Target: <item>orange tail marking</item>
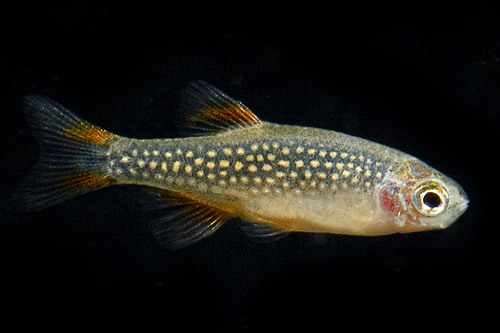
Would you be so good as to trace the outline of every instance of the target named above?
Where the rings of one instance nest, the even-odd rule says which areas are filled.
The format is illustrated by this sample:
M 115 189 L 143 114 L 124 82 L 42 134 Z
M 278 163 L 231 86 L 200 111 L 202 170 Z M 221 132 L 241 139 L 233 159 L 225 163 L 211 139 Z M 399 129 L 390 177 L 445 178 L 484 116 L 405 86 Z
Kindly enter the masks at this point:
M 61 184 L 65 187 L 75 188 L 81 190 L 87 191 L 91 191 L 103 188 L 111 185 L 111 181 L 105 176 L 93 173 L 86 173 L 80 174 L 77 173 L 73 174 L 67 174 L 60 178 Z
M 94 145 L 105 146 L 112 140 L 116 138 L 117 136 L 99 127 L 92 125 L 81 124 L 81 125 L 65 130 L 65 136 L 73 140 Z

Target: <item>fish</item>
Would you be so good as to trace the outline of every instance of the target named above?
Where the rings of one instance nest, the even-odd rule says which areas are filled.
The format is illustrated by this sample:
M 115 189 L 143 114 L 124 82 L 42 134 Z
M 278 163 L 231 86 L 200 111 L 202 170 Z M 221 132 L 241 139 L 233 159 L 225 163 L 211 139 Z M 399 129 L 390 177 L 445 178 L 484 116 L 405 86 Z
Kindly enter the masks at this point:
M 140 185 L 147 189 L 144 193 L 144 209 L 159 213 L 151 222 L 152 232 L 160 244 L 170 249 L 178 249 L 194 243 L 212 234 L 228 220 L 239 220 L 244 231 L 255 240 L 266 241 L 279 239 L 291 232 L 301 232 L 372 236 L 447 228 L 465 212 L 468 206 L 468 195 L 458 183 L 413 156 L 372 141 L 326 129 L 277 124 L 261 120 L 246 106 L 204 81 L 194 81 L 185 90 L 178 112 L 189 134 L 183 137 L 160 139 L 136 139 L 117 135 L 82 119 L 61 105 L 44 96 L 32 95 L 25 97 L 25 114 L 40 147 L 40 156 L 32 171 L 14 194 L 15 205 L 25 211 L 37 211 L 74 197 L 113 185 Z

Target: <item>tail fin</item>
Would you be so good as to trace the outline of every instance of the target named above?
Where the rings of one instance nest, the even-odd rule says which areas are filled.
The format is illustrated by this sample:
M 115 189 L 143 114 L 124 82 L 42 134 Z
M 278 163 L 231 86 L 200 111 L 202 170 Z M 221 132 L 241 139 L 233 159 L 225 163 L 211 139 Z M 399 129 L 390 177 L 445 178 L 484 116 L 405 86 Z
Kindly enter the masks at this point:
M 25 100 L 25 111 L 34 134 L 40 145 L 40 158 L 33 170 L 15 193 L 13 199 L 13 206 L 21 210 L 39 210 L 73 197 L 111 185 L 106 169 L 106 155 L 109 150 L 109 145 L 117 136 L 81 119 L 62 106 L 47 98 L 40 96 L 27 96 Z

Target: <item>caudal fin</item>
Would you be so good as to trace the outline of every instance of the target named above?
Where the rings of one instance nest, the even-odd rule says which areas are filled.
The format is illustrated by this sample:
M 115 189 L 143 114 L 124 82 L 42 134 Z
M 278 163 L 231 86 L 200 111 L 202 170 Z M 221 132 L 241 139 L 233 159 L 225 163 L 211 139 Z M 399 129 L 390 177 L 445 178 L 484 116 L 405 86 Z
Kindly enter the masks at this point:
M 111 185 L 112 181 L 108 176 L 106 169 L 107 165 L 106 160 L 110 142 L 119 137 L 81 119 L 59 104 L 45 97 L 33 95 L 25 98 L 25 111 L 29 122 L 40 146 L 40 157 L 33 170 L 15 193 L 12 200 L 13 206 L 21 210 L 39 210 L 73 197 Z

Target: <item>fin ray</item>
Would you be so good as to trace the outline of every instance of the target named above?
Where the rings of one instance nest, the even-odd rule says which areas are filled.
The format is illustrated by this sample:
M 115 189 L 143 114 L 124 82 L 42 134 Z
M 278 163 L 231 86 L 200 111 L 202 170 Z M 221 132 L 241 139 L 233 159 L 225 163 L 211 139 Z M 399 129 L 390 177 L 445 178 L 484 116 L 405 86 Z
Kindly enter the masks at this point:
M 118 137 L 117 136 L 81 119 L 61 105 L 45 97 L 34 95 L 25 97 L 25 111 L 33 133 L 39 144 L 39 159 L 34 168 L 14 194 L 11 200 L 11 207 L 24 211 L 39 210 L 73 197 L 101 188 L 111 185 L 112 180 L 107 177 L 106 170 L 106 153 L 110 141 Z
M 212 234 L 228 220 L 233 217 L 232 216 L 214 207 L 183 195 L 165 190 L 153 188 L 148 188 L 149 200 L 144 207 L 148 210 L 161 210 L 166 208 L 170 208 L 169 212 L 159 218 L 153 219 L 151 223 L 151 227 L 154 235 L 160 245 L 172 250 L 176 250 L 196 242 Z
M 260 119 L 242 103 L 230 97 L 211 85 L 203 81 L 195 81 L 189 85 L 184 94 L 181 104 L 181 111 L 185 119 L 185 126 L 187 126 L 191 135 L 198 135 L 211 134 L 228 130 L 233 129 L 255 126 L 261 123 Z
M 240 225 L 241 229 L 249 236 L 250 236 L 252 240 L 259 243 L 263 243 L 275 241 L 283 238 L 289 234 L 289 231 L 283 230 L 284 229 L 279 229 L 270 225 L 260 223 L 256 223 L 247 221 L 242 221 Z

